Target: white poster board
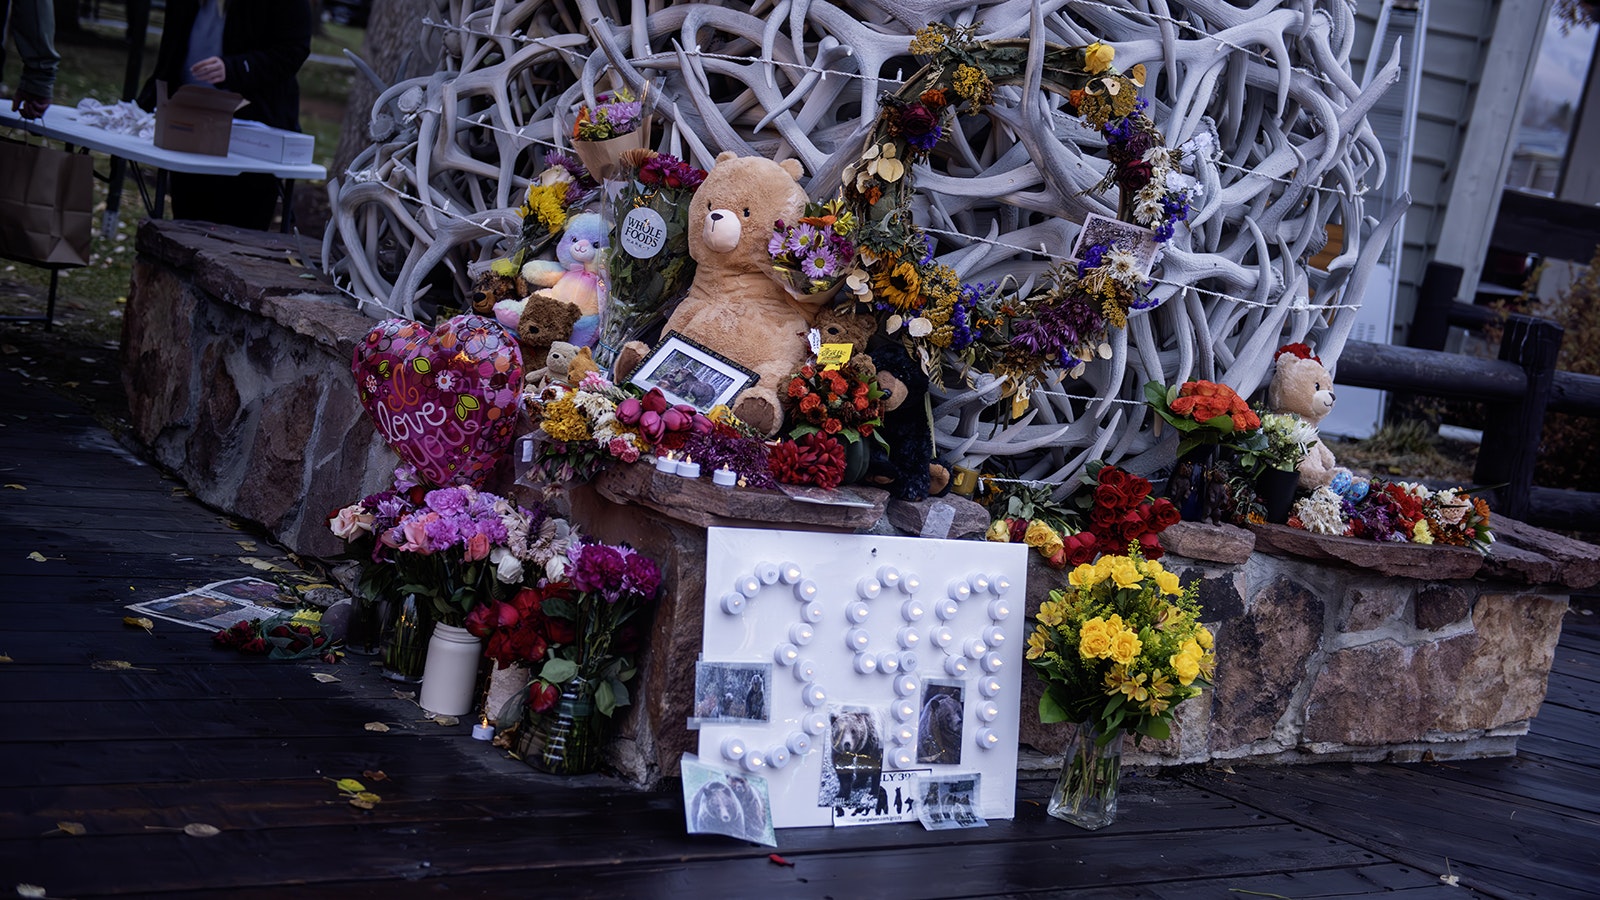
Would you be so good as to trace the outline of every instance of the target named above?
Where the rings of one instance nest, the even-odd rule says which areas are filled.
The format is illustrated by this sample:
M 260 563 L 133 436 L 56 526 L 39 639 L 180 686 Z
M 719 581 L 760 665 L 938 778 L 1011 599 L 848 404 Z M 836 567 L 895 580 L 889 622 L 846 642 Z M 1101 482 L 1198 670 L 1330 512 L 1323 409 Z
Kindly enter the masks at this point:
M 781 827 L 918 822 L 917 783 L 922 775 L 981 774 L 981 817 L 1007 819 L 1014 816 L 1021 672 L 1025 639 L 1026 545 L 711 527 L 708 536 L 702 663 L 735 664 L 702 667 L 691 726 L 700 728 L 699 759 L 762 775 L 768 780 L 773 824 Z

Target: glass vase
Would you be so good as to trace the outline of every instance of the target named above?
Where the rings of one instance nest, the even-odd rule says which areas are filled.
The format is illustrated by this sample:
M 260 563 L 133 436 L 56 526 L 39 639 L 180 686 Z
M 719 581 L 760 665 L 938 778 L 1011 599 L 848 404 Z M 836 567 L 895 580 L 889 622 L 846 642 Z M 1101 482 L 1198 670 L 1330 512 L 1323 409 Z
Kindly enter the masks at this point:
M 554 707 L 543 713 L 528 711 L 527 718 L 519 731 L 516 752 L 525 762 L 539 771 L 559 775 L 577 775 L 595 771 L 599 767 L 602 745 L 603 717 L 595 711 L 587 684 L 581 679 L 574 679 L 561 686 L 559 697 Z
M 1124 734 L 1119 728 L 1103 741 L 1101 733 L 1095 723 L 1087 722 L 1078 724 L 1076 735 L 1063 762 L 1063 768 L 1050 800 L 1048 811 L 1050 815 L 1088 830 L 1095 830 L 1111 824 L 1115 819 Z
M 410 684 L 421 683 L 428 646 L 433 630 L 433 621 L 427 604 L 415 594 L 407 593 L 396 602 L 392 622 L 388 627 L 383 649 L 383 675 L 388 679 Z
M 382 641 L 389 615 L 395 605 L 390 599 L 357 595 L 353 598 L 351 613 L 345 639 L 345 649 L 350 653 L 363 656 L 374 656 L 382 652 Z

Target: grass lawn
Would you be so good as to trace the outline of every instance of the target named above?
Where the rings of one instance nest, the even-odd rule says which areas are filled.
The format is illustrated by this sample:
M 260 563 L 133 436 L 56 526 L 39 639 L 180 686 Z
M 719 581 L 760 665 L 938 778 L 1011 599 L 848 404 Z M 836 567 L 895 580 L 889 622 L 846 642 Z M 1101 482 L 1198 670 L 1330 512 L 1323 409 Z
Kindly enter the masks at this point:
M 134 234 L 145 211 L 131 177 L 121 188 L 121 223 L 109 237 L 100 235 L 100 212 L 106 208 L 107 184 L 95 179 L 96 218 L 89 266 L 60 272 L 55 329 L 48 332 L 39 324 L 0 323 L 0 365 L 52 382 L 110 415 L 123 404 L 115 357 L 134 256 Z M 300 71 L 302 129 L 316 137 L 316 161 L 329 167 L 338 139 L 354 68 L 343 61 L 343 48 L 360 49 L 364 31 L 327 22 L 313 41 L 313 56 Z M 108 103 L 121 99 L 128 53 L 120 22 L 86 23 L 87 36 L 57 43 L 63 58 L 54 94 L 55 103 L 73 105 L 85 97 Z M 44 312 L 49 272 L 0 258 L 0 315 L 26 315 Z M 144 58 L 143 75 L 147 77 L 157 56 L 163 12 L 154 10 Z M 8 52 L 3 77 L 5 99 L 15 87 L 21 66 L 14 52 Z M 95 169 L 103 177 L 109 170 L 109 158 L 95 153 Z M 297 191 L 323 192 L 322 183 L 297 184 Z M 0 128 L 0 133 L 19 138 L 21 134 Z M 339 62 L 319 61 L 322 56 Z

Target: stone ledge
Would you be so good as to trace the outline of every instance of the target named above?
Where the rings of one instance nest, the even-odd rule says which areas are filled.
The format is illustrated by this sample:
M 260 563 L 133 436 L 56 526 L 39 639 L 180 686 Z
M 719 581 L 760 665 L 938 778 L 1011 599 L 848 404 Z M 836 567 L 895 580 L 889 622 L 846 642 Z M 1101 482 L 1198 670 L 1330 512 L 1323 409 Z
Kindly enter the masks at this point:
M 372 320 L 347 306 L 335 289 L 288 261 L 314 249 L 291 237 L 193 222 L 151 220 L 141 225 L 123 332 L 122 367 L 134 434 L 205 503 L 262 524 L 275 538 L 297 552 L 326 556 L 340 553 L 344 546 L 326 528 L 327 513 L 385 485 L 395 460 L 359 406 L 349 367 L 353 348 L 372 325 Z
M 647 507 L 676 520 L 703 527 L 723 526 L 799 530 L 866 531 L 883 517 L 888 496 L 884 490 L 861 485 L 851 485 L 847 489 L 872 504 L 866 507 L 800 502 L 780 491 L 739 488 L 732 489 L 714 485 L 708 477 L 688 478 L 662 473 L 643 461 L 629 465 L 610 465 L 595 478 L 592 485 L 604 498 L 620 505 L 636 504 Z
M 1384 575 L 1415 578 L 1450 579 L 1472 578 L 1483 565 L 1483 556 L 1474 550 L 1446 546 L 1380 542 L 1339 536 L 1321 535 L 1283 525 L 1255 524 L 1250 526 L 1257 539 L 1257 549 L 1275 555 L 1335 562 Z

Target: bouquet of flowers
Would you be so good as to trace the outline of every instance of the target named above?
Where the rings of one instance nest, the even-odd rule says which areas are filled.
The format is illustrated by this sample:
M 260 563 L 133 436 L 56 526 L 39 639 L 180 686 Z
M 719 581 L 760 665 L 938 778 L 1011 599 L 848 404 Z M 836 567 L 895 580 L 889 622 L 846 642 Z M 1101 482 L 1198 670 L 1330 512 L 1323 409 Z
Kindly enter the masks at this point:
M 840 280 L 856 268 L 856 247 L 850 236 L 854 228 L 854 215 L 843 209 L 844 201 L 839 197 L 825 203 L 808 202 L 804 215 L 793 224 L 776 221 L 768 246 L 774 269 L 793 293 L 798 296 L 822 294 L 836 287 Z
M 597 185 L 577 159 L 563 153 L 549 152 L 544 157 L 546 168 L 528 187 L 518 214 L 523 219 L 516 251 L 503 261 L 497 260 L 494 272 L 507 277 L 515 277 L 524 263 L 538 255 L 562 232 L 571 214 L 579 210 L 591 200 Z
M 605 368 L 612 365 L 623 344 L 661 326 L 690 287 L 696 266 L 688 251 L 688 231 L 693 196 L 707 173 L 669 155 L 643 149 L 623 153 L 606 185 L 606 201 L 602 210 L 615 238 L 603 257 L 609 293 L 594 359 Z M 641 236 L 639 242 L 630 238 L 630 233 Z
M 530 416 L 545 439 L 539 442 L 533 466 L 545 480 L 554 482 L 587 481 L 613 460 L 629 463 L 637 461 L 643 452 L 673 452 L 683 448 L 691 435 L 711 430 L 711 422 L 691 406 L 670 404 L 658 388 L 641 394 L 635 389 L 616 386 L 598 372 L 590 372 L 572 389 L 558 384 L 547 388 L 527 403 Z
M 524 563 L 538 560 L 540 531 L 534 514 L 495 495 L 464 486 L 429 490 L 415 508 L 406 512 L 377 536 L 394 568 L 397 590 L 427 598 L 437 621 L 460 627 L 474 607 L 502 595 L 524 579 Z
M 1194 587 L 1182 588 L 1179 578 L 1132 547 L 1126 555 L 1103 556 L 1094 564 L 1078 565 L 1068 576 L 1068 589 L 1053 591 L 1039 609 L 1024 655 L 1046 686 L 1039 704 L 1040 721 L 1090 723 L 1107 740 L 1120 729 L 1159 740 L 1168 738 L 1175 705 L 1199 694 L 1213 672 L 1212 635 L 1199 621 L 1200 611 Z
M 1294 471 L 1307 455 L 1309 447 L 1318 440 L 1317 428 L 1294 413 L 1262 412 L 1259 416 L 1262 441 L 1256 446 L 1247 447 L 1240 452 L 1240 463 L 1248 471 L 1255 472 L 1263 468 L 1273 468 L 1283 471 Z
M 1490 511 L 1486 502 L 1458 488 L 1435 491 L 1417 483 L 1373 481 L 1365 490 L 1355 490 L 1347 477 L 1330 485 L 1321 487 L 1297 502 L 1287 524 L 1318 534 L 1345 536 L 1380 541 L 1469 546 L 1485 554 L 1494 540 L 1490 525 Z
M 873 368 L 857 357 L 834 369 L 822 369 L 814 362 L 804 366 L 790 378 L 781 399 L 788 420 L 791 424 L 789 436 L 797 438 L 819 431 L 839 438 L 848 443 L 854 443 L 864 437 L 874 437 L 882 444 L 882 437 L 875 433 L 882 423 L 884 392 L 879 385 Z
M 1224 385 L 1202 380 L 1186 382 L 1180 386 L 1168 388 L 1157 382 L 1146 383 L 1145 391 L 1147 401 L 1157 416 L 1180 431 L 1178 454 L 1180 458 L 1193 449 L 1204 444 L 1218 444 L 1230 441 L 1236 434 L 1242 438 L 1261 428 L 1261 420 L 1234 390 Z
M 1054 569 L 1090 563 L 1100 554 L 1111 554 L 1136 543 L 1145 559 L 1156 560 L 1164 553 L 1158 534 L 1179 520 L 1178 510 L 1166 498 L 1151 498 L 1152 483 L 1117 466 L 1095 461 L 1086 466 L 1083 489 L 1073 496 L 1074 510 L 1053 505 L 1036 492 L 1008 496 L 1007 517 L 994 520 L 986 536 L 992 541 L 1026 543 L 1039 551 Z
M 631 702 L 625 684 L 636 672 L 632 657 L 640 647 L 642 632 L 632 619 L 656 598 L 661 585 L 661 572 L 655 561 L 625 546 L 581 540 L 569 547 L 566 583 L 549 583 L 541 590 L 518 594 L 520 614 L 535 635 L 518 651 L 538 667 L 527 694 L 527 708 L 538 714 L 553 708 L 564 686 L 570 683 L 593 702 L 595 709 L 607 717 Z M 544 643 L 544 652 L 530 658 L 539 643 Z
M 616 91 L 597 95 L 595 107 L 580 105 L 572 130 L 572 138 L 576 141 L 604 141 L 632 133 L 638 130 L 645 120 L 643 103 L 624 87 Z

